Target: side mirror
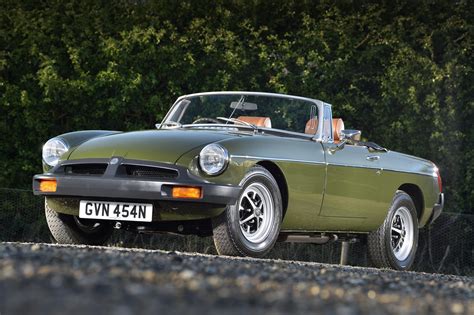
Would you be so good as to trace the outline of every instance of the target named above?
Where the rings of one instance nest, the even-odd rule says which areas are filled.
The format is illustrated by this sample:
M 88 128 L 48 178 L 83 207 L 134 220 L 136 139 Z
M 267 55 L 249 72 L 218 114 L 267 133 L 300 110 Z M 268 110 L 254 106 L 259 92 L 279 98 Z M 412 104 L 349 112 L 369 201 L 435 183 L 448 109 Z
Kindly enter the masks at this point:
M 355 143 L 360 141 L 361 135 L 361 131 L 359 130 L 341 130 L 340 137 L 340 141 L 336 146 L 329 149 L 329 153 L 333 154 L 342 149 L 343 149 L 346 143 L 351 144 L 355 144 Z
M 348 144 L 353 144 L 360 141 L 361 135 L 361 131 L 359 130 L 352 130 L 348 129 L 350 130 L 342 130 L 341 133 L 340 138 L 341 136 L 341 142 L 350 143 Z

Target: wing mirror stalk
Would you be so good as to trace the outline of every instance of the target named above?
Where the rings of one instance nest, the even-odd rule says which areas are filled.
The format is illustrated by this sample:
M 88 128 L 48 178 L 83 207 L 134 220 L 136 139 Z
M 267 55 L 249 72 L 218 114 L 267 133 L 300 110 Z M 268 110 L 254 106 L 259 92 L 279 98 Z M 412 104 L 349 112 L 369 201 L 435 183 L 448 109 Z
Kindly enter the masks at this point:
M 355 144 L 360 141 L 361 135 L 361 131 L 359 130 L 355 130 L 350 129 L 346 130 L 341 130 L 340 139 L 341 139 L 340 143 L 335 146 L 336 147 L 331 147 L 329 150 L 331 154 L 332 154 L 344 148 L 346 143 L 349 144 Z

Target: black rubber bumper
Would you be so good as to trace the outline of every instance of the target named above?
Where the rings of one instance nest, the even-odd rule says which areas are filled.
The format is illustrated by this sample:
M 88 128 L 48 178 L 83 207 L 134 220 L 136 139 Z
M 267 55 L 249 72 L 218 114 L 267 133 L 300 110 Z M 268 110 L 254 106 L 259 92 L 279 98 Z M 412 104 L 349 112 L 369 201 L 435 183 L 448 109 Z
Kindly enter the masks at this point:
M 444 207 L 444 201 L 445 203 L 444 197 L 444 193 L 439 194 L 439 198 L 438 203 L 437 203 L 434 205 L 432 214 L 430 219 L 429 224 L 432 224 L 440 215 Z
M 35 195 L 66 197 L 90 197 L 145 200 L 184 201 L 226 205 L 234 204 L 240 193 L 240 187 L 189 181 L 160 181 L 128 179 L 113 177 L 69 176 L 52 174 L 43 174 L 34 176 L 33 181 L 33 191 Z M 202 191 L 202 198 L 198 199 L 176 198 L 172 197 L 172 186 L 184 186 L 201 187 Z M 39 188 L 41 179 L 52 179 L 56 179 L 57 185 L 56 192 L 42 192 Z

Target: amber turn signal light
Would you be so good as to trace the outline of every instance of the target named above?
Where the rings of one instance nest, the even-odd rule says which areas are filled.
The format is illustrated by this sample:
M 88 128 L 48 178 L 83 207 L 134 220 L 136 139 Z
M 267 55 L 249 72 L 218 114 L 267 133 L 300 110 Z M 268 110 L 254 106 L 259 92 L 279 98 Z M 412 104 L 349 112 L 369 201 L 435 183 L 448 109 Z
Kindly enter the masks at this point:
M 40 181 L 39 190 L 42 192 L 56 192 L 57 187 L 57 183 L 56 179 L 41 179 Z
M 202 192 L 201 187 L 192 187 L 174 186 L 172 189 L 172 197 L 175 198 L 181 198 L 198 199 L 202 198 Z

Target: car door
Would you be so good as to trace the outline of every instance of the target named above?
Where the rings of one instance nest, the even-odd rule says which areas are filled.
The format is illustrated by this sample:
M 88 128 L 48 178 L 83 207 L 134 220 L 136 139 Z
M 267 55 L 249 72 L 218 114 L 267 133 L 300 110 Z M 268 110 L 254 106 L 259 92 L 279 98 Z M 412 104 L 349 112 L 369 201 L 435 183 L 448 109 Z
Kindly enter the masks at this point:
M 323 203 L 320 215 L 325 217 L 354 218 L 369 218 L 386 205 L 378 191 L 383 188 L 383 170 L 380 163 L 385 153 L 383 152 L 370 152 L 366 146 L 346 145 L 341 149 L 337 149 L 335 143 L 323 143 L 327 168 L 326 185 Z

